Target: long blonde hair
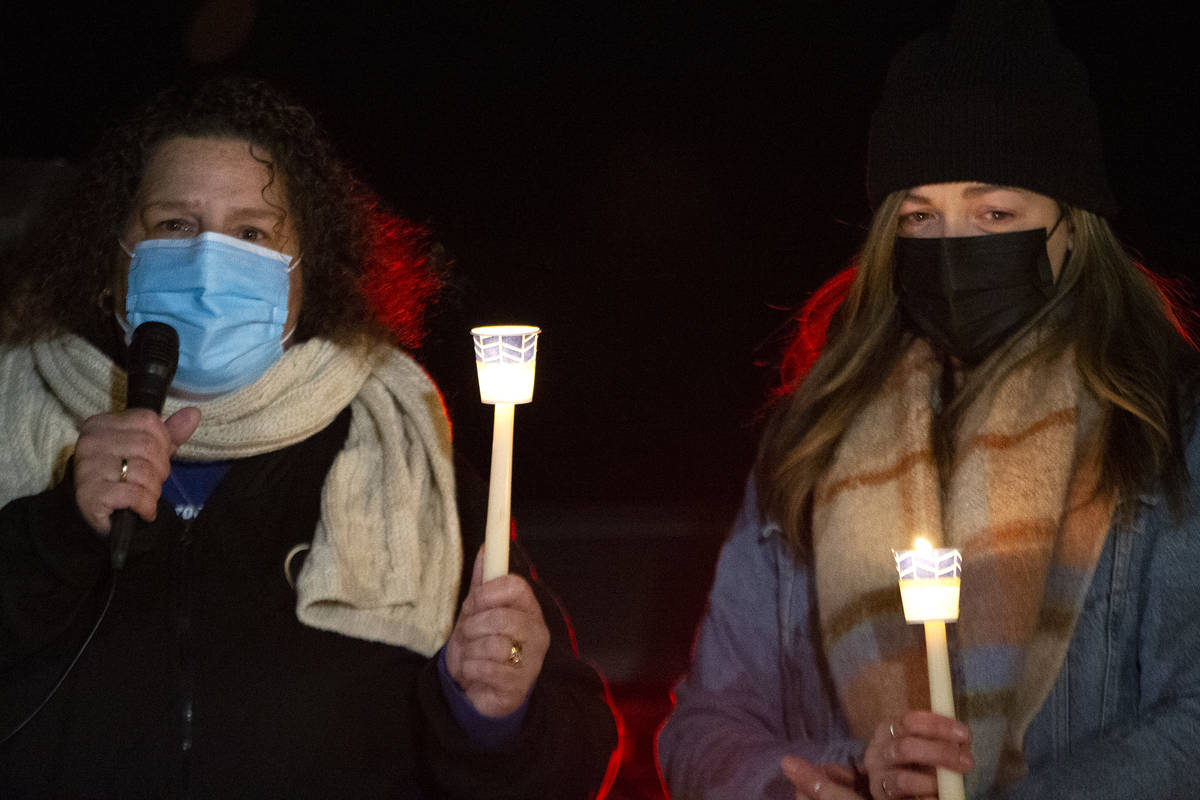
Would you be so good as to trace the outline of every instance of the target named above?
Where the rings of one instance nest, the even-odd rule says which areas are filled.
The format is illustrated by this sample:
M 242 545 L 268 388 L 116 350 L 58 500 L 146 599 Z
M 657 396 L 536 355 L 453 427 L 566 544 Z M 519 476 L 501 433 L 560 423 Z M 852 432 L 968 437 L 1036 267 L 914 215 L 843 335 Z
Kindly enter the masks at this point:
M 1175 511 L 1183 512 L 1187 479 L 1181 443 L 1180 379 L 1193 373 L 1197 358 L 1177 288 L 1142 268 L 1128 255 L 1104 219 L 1086 210 L 1063 206 L 1075 246 L 1065 262 L 1052 299 L 996 353 L 971 373 L 936 420 L 934 450 L 943 471 L 952 459 L 953 433 L 964 410 L 989 382 L 999 377 L 1004 350 L 1025 332 L 1053 315 L 1053 322 L 1022 363 L 1051 356 L 1073 342 L 1082 382 L 1102 403 L 1104 451 L 1101 488 L 1127 500 L 1159 480 Z M 893 248 L 904 191 L 891 193 L 878 208 L 857 261 L 855 277 L 831 322 L 823 351 L 800 382 L 777 400 L 768 417 L 755 465 L 760 507 L 781 525 L 798 558 L 810 553 L 809 514 L 814 488 L 851 423 L 890 372 L 910 335 L 902 324 L 893 284 Z

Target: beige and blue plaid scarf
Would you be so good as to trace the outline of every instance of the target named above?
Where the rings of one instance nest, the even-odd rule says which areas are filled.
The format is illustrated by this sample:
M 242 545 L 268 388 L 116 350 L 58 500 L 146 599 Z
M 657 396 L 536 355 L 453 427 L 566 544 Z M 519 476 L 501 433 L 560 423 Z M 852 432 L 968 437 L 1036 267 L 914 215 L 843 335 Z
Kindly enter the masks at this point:
M 957 716 L 971 726 L 977 769 L 967 777 L 968 795 L 979 795 L 1016 778 L 1025 770 L 1021 749 L 1024 733 L 1056 680 L 1113 514 L 1112 498 L 1097 493 L 1099 405 L 1081 384 L 1072 348 L 1051 359 L 1021 364 L 1005 373 L 967 409 L 956 438 L 956 456 L 945 486 L 940 485 L 931 442 L 932 403 L 943 369 L 924 340 L 912 343 L 880 390 L 850 426 L 816 492 L 813 515 L 816 578 L 822 634 L 838 695 L 855 735 L 868 740 L 877 724 L 897 718 L 906 710 L 930 707 L 922 627 L 905 625 L 892 550 L 910 549 L 916 536 L 962 551 L 963 565 L 959 622 L 949 625 Z

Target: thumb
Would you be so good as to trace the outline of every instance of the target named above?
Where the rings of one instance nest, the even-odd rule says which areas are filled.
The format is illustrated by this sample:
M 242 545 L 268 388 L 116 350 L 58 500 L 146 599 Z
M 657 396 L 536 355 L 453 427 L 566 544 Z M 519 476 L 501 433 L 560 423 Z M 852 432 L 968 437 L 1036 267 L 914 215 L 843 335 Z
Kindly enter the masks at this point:
M 468 593 L 463 603 L 460 614 L 464 616 L 474 613 L 477 602 L 475 592 L 482 583 L 483 551 L 482 545 L 477 552 L 474 562 Z
M 472 571 L 471 584 L 472 590 L 483 583 L 483 578 L 484 552 L 487 545 L 481 545 L 476 555 Z
M 804 759 L 795 756 L 787 755 L 782 757 L 780 766 L 783 773 L 796 789 L 806 797 L 815 797 L 820 791 L 823 783 L 827 782 L 819 769 Z
M 800 782 L 807 777 L 811 777 L 812 769 L 806 770 L 805 767 L 808 766 L 803 760 L 793 756 L 783 756 L 781 759 L 781 770 L 787 778 L 795 784 Z
M 196 432 L 201 420 L 201 413 L 198 408 L 190 406 L 178 410 L 164 421 L 171 441 L 172 449 L 172 454 Z

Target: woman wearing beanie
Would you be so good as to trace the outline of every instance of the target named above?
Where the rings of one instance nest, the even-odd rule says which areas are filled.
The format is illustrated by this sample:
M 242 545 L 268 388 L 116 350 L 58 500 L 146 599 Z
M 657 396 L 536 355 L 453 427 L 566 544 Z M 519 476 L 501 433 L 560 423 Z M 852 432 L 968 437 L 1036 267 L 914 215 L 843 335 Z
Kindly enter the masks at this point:
M 946 28 L 915 39 L 895 57 L 871 129 L 867 182 L 875 216 L 855 266 L 819 291 L 807 305 L 781 393 L 768 419 L 742 510 L 722 553 L 690 673 L 676 689 L 676 707 L 658 739 L 661 770 L 674 798 L 936 797 L 935 766 L 962 772 L 969 798 L 1200 798 L 1200 657 L 1200 502 L 1190 476 L 1200 471 L 1200 433 L 1196 428 L 1197 353 L 1162 283 L 1130 259 L 1106 222 L 1116 209 L 1105 179 L 1097 120 L 1083 68 L 1056 40 L 1049 10 L 1036 3 L 963 3 Z M 892 550 L 908 550 L 917 536 L 962 551 L 960 619 L 948 627 L 958 721 L 930 713 L 922 627 L 905 624 Z M 815 338 L 826 343 L 814 361 L 803 347 Z

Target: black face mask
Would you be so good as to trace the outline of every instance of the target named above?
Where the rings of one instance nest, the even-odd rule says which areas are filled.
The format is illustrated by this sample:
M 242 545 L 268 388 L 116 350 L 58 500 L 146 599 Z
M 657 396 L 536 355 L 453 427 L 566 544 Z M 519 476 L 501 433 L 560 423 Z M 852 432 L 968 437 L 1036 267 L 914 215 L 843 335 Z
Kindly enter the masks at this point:
M 971 366 L 980 362 L 1041 309 L 1053 294 L 1055 284 L 1045 244 L 1049 236 L 1043 228 L 1024 231 L 971 237 L 929 238 L 896 237 L 895 244 L 895 290 L 908 323 L 940 349 Z

